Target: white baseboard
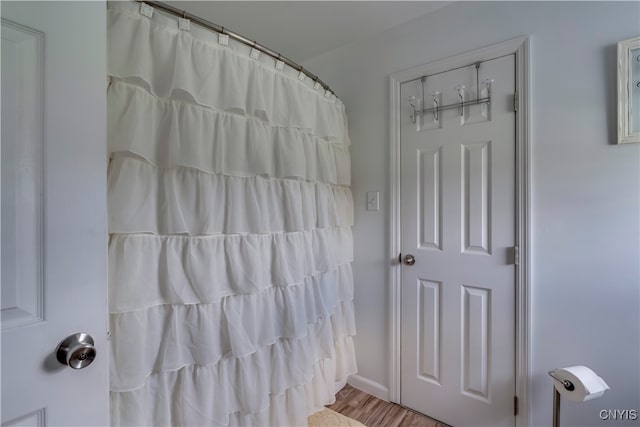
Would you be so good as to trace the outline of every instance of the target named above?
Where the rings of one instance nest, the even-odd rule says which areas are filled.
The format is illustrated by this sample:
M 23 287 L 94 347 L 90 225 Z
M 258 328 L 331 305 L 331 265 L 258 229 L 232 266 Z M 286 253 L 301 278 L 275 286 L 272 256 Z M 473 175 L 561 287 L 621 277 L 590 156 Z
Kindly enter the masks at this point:
M 383 400 L 389 402 L 389 389 L 381 384 L 361 376 L 357 375 L 352 375 L 348 377 L 347 383 L 353 387 L 358 389 Z

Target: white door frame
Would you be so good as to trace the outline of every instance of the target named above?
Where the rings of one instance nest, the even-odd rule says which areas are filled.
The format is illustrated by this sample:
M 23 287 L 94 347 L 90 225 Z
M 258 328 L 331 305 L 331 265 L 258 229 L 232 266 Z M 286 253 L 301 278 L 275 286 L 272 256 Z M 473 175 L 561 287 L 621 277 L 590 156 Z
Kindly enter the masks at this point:
M 401 251 L 400 148 L 400 110 L 401 106 L 400 91 L 401 83 L 418 78 L 424 75 L 436 73 L 509 54 L 515 54 L 517 98 L 516 129 L 516 244 L 519 249 L 516 268 L 516 337 L 515 392 L 518 397 L 518 414 L 515 419 L 517 427 L 530 425 L 530 392 L 529 388 L 530 356 L 530 157 L 530 42 L 528 35 L 479 49 L 395 73 L 390 76 L 390 92 L 391 96 L 390 115 L 390 214 L 389 239 L 390 243 L 389 294 L 390 332 L 389 397 L 392 402 L 400 403 L 401 295 L 401 265 L 397 260 Z

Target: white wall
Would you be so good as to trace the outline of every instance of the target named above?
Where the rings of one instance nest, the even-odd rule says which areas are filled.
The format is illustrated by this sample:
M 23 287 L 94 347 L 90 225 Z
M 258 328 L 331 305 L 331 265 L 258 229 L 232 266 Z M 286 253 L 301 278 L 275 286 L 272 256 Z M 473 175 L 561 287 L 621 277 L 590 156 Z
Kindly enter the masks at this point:
M 523 35 L 531 35 L 532 47 L 532 310 L 532 426 L 542 426 L 551 424 L 551 381 L 545 372 L 552 368 L 578 364 L 589 365 L 609 383 L 611 389 L 603 398 L 581 404 L 563 401 L 561 424 L 568 426 L 637 424 L 599 420 L 600 409 L 640 409 L 640 144 L 615 145 L 615 114 L 616 42 L 640 35 L 640 3 L 591 2 L 579 3 L 470 2 L 454 4 L 359 43 L 335 50 L 303 64 L 331 85 L 344 101 L 349 114 L 352 145 L 353 190 L 356 209 L 354 274 L 356 283 L 357 351 L 360 375 L 387 388 L 388 384 L 388 260 L 389 106 L 388 76 L 394 72 Z M 381 190 L 381 212 L 366 212 L 365 192 Z

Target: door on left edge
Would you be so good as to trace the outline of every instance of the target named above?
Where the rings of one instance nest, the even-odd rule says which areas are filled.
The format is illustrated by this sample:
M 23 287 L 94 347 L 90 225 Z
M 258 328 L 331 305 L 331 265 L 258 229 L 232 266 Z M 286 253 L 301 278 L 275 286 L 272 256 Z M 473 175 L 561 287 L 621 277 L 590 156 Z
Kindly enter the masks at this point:
M 1 6 L 1 176 L 1 235 L 1 421 L 3 426 L 27 426 L 64 425 L 101 426 L 109 424 L 108 363 L 106 170 L 106 8 L 104 2 L 3 2 Z M 81 331 L 93 337 L 95 356 L 92 363 L 80 370 L 59 363 L 56 356 L 57 345 L 65 338 Z M 77 363 L 86 364 L 92 355 L 91 345 L 86 342 L 67 351 Z

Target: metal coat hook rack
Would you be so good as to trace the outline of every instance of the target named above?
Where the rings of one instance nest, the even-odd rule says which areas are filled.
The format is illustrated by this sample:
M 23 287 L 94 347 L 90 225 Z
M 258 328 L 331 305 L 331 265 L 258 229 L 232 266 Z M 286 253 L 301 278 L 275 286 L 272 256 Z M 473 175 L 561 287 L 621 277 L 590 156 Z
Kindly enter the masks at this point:
M 411 119 L 412 123 L 416 123 L 416 118 L 418 114 L 422 115 L 433 112 L 436 122 L 439 118 L 439 112 L 451 109 L 459 109 L 461 117 L 464 113 L 464 107 L 473 105 L 488 104 L 491 102 L 491 93 L 489 89 L 486 97 L 480 97 L 479 74 L 480 62 L 475 63 L 476 77 L 476 99 L 465 101 L 464 98 L 465 85 L 456 86 L 454 89 L 458 92 L 459 102 L 440 106 L 437 98 L 441 92 L 433 92 L 432 95 L 434 103 L 434 107 L 428 108 L 424 108 L 424 87 L 427 76 L 421 77 L 422 100 L 418 100 L 418 105 L 415 104 L 416 98 L 410 96 L 409 103 L 412 109 Z M 484 82 L 488 87 L 493 80 L 487 78 Z

